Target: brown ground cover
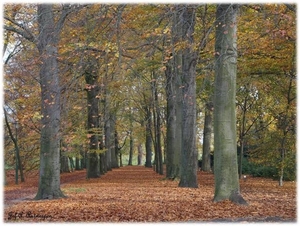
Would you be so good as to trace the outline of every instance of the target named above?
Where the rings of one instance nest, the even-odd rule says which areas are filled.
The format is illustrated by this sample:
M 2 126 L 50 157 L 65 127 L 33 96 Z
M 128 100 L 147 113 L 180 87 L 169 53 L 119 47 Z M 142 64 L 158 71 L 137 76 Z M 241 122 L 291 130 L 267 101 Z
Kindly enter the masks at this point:
M 165 180 L 163 176 L 157 174 L 151 169 L 140 166 L 126 166 L 109 172 L 99 178 L 86 180 L 86 174 L 84 170 L 61 174 L 61 188 L 68 198 L 52 200 L 42 200 L 36 201 L 32 200 L 37 192 L 38 178 L 38 172 L 27 173 L 25 183 L 14 184 L 14 172 L 7 172 L 8 185 L 4 187 L 4 222 L 296 222 L 296 182 L 285 182 L 283 187 L 278 187 L 278 182 L 270 179 L 247 177 L 247 180 L 240 180 L 241 192 L 249 204 L 248 206 L 239 206 L 227 201 L 216 203 L 212 202 L 214 191 L 214 184 L 213 173 L 198 172 L 199 188 L 178 188 L 178 181 Z

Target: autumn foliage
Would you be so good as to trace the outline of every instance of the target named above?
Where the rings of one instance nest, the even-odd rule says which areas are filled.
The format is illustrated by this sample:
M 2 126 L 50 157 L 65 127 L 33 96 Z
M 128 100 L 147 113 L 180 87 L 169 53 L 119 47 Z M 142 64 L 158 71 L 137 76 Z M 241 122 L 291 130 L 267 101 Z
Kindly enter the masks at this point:
M 241 190 L 249 205 L 245 206 L 236 205 L 229 201 L 218 203 L 212 202 L 214 191 L 214 179 L 212 173 L 198 172 L 198 178 L 199 188 L 179 188 L 176 180 L 166 180 L 164 176 L 156 174 L 152 169 L 139 166 L 128 166 L 112 170 L 100 178 L 86 180 L 86 171 L 84 170 L 61 174 L 62 189 L 67 198 L 37 201 L 33 200 L 38 184 L 38 175 L 33 173 L 26 175 L 26 182 L 18 185 L 14 184 L 13 172 L 7 174 L 8 184 L 5 188 L 4 217 L 4 222 L 135 222 L 253 222 L 296 222 L 296 184 L 292 182 L 286 182 L 283 187 L 279 187 L 277 182 L 270 179 L 249 177 L 240 181 Z

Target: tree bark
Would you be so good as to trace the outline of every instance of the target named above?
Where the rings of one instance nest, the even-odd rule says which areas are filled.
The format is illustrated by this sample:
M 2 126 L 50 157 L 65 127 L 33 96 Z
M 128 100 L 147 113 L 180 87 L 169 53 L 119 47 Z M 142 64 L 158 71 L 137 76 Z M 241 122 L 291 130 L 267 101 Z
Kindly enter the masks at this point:
M 182 79 L 178 78 L 179 76 L 178 69 L 176 65 L 176 57 L 174 57 L 171 64 L 172 66 L 167 65 L 166 70 L 166 74 L 167 80 L 166 84 L 167 106 L 167 123 L 166 146 L 166 177 L 170 179 L 180 178 L 180 165 L 181 143 L 181 105 L 180 107 L 181 91 L 179 81 Z
M 99 149 L 99 99 L 97 98 L 98 92 L 97 80 L 98 76 L 98 68 L 99 68 L 98 64 L 97 59 L 95 59 L 91 56 L 87 56 L 85 64 L 85 69 L 84 74 L 86 82 L 87 99 L 88 117 L 88 128 L 90 140 L 89 149 L 87 155 L 87 178 L 96 178 L 100 177 L 99 155 L 97 152 Z
M 105 127 L 105 142 L 107 162 L 107 169 L 109 172 L 112 168 L 112 155 L 113 155 L 112 151 L 114 152 L 113 148 L 114 144 L 114 140 L 112 136 L 112 133 L 114 133 L 114 128 L 112 128 L 112 116 L 110 106 L 111 108 L 110 97 L 110 93 L 107 87 L 105 90 Z
M 244 205 L 248 203 L 242 198 L 240 191 L 238 173 L 236 137 L 236 111 L 235 113 L 236 89 L 237 49 L 237 28 L 236 21 L 238 6 L 229 4 L 222 4 L 217 6 L 216 19 L 216 35 L 215 52 L 216 56 L 215 75 L 214 109 L 214 162 L 215 188 L 214 201 L 217 202 L 228 199 L 235 203 Z
M 138 160 L 137 158 L 138 162 L 137 160 L 138 164 L 138 165 L 142 165 L 142 158 L 143 154 L 142 145 L 140 142 L 138 145 Z
M 180 174 L 181 164 L 180 160 L 181 158 L 182 136 L 182 49 L 176 50 L 175 47 L 180 44 L 182 36 L 183 29 L 182 25 L 182 21 L 180 21 L 180 13 L 181 6 L 177 5 L 173 13 L 172 24 L 172 36 L 171 40 L 172 50 L 171 58 L 167 64 L 165 73 L 166 75 L 167 114 L 167 137 L 166 141 L 167 151 L 166 167 L 167 171 L 166 173 L 166 177 L 171 179 L 180 178 Z
M 59 31 L 56 28 L 51 4 L 39 4 L 37 9 L 38 17 L 39 34 L 38 37 L 38 48 L 41 62 L 40 69 L 41 100 L 42 118 L 41 136 L 40 140 L 41 144 L 40 153 L 40 161 L 39 184 L 38 191 L 35 199 L 51 199 L 65 197 L 60 188 L 60 165 L 59 161 L 60 157 L 60 142 L 61 138 L 60 125 L 60 94 L 61 92 L 59 82 L 59 72 L 57 58 L 58 53 L 57 49 L 58 41 L 58 35 Z
M 183 5 L 181 12 L 183 32 L 182 40 L 186 40 L 188 43 L 187 47 L 183 49 L 182 62 L 182 87 L 183 94 L 182 105 L 183 109 L 182 116 L 182 134 L 181 167 L 181 173 L 179 187 L 191 187 L 196 188 L 198 187 L 197 176 L 198 163 L 197 159 L 198 157 L 198 153 L 196 147 L 196 73 L 195 69 L 196 65 L 196 54 L 193 50 L 193 46 L 194 42 L 193 37 L 195 21 L 195 6 L 191 6 Z
M 146 106 L 145 108 L 146 114 L 146 139 L 145 143 L 146 155 L 146 160 L 145 167 L 152 167 L 152 134 L 151 130 L 152 126 L 151 110 L 150 108 Z
M 111 128 L 111 164 L 112 168 L 118 168 L 118 156 L 117 158 L 118 147 L 114 146 L 116 145 L 115 139 L 116 127 L 116 116 L 115 112 L 111 112 L 110 122 Z
M 133 142 L 134 144 L 133 139 L 132 130 L 130 132 L 130 145 L 129 156 L 128 165 L 132 166 L 130 165 L 132 165 L 133 153 L 133 147 L 134 149 Z M 132 128 L 132 126 L 130 127 Z
M 16 156 L 15 160 L 17 161 L 16 168 L 16 182 L 18 181 L 17 178 L 18 174 L 18 170 L 20 170 L 20 172 L 21 182 L 25 182 L 23 171 L 22 163 L 21 160 L 20 156 L 18 143 L 17 136 L 17 126 L 16 129 L 16 134 L 14 138 L 13 133 L 9 124 L 6 111 L 4 107 L 3 109 L 5 118 L 6 125 L 8 129 L 9 134 L 14 144 L 15 148 Z M 17 123 L 16 121 L 15 123 Z
M 161 125 L 160 110 L 158 102 L 158 94 L 156 81 L 155 74 L 153 77 L 154 80 L 151 83 L 152 92 L 153 100 L 153 118 L 154 124 L 155 148 L 155 156 L 156 172 L 160 174 L 161 175 L 163 175 L 163 160 L 162 156 L 161 139 Z
M 207 172 L 212 170 L 211 167 L 211 156 L 210 158 L 211 153 L 211 149 L 212 129 L 212 118 L 213 104 L 212 102 L 208 102 L 206 105 L 205 112 L 205 118 L 203 136 L 203 146 L 202 165 L 201 170 L 205 171 Z
M 160 175 L 163 175 L 163 159 L 162 155 L 161 138 L 161 123 L 160 108 L 158 104 L 158 93 L 156 84 L 156 80 L 155 82 L 154 94 L 154 98 L 156 113 L 156 127 L 155 125 L 156 133 L 156 137 L 157 135 L 156 141 L 156 145 L 158 156 L 158 167 L 159 171 L 158 171 Z
M 68 157 L 64 154 L 66 152 L 62 152 L 60 162 L 61 160 L 61 164 L 60 171 L 61 173 L 66 172 L 71 172 L 70 168 L 69 163 Z

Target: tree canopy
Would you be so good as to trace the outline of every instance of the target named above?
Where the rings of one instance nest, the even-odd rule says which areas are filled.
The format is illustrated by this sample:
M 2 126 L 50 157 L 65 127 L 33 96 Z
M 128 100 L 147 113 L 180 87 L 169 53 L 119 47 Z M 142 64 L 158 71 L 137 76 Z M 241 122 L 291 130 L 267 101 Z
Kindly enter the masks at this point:
M 3 109 L 7 115 L 7 121 L 4 125 L 4 155 L 6 168 L 13 168 L 17 160 L 14 141 L 17 136 L 21 166 L 26 172 L 42 166 L 42 158 L 45 142 L 41 137 L 53 136 L 58 139 L 55 148 L 62 164 L 64 158 L 69 166 L 74 158 L 78 168 L 95 167 L 95 173 L 89 172 L 86 177 L 99 176 L 112 169 L 128 163 L 153 166 L 158 173 L 163 174 L 165 163 L 168 179 L 183 178 L 194 178 L 189 187 L 196 187 L 197 160 L 202 158 L 202 152 L 205 106 L 212 101 L 214 83 L 215 56 L 220 54 L 214 47 L 216 40 L 215 31 L 218 26 L 237 26 L 236 98 L 232 100 L 235 104 L 237 129 L 235 145 L 239 156 L 240 175 L 244 172 L 241 161 L 245 158 L 252 164 L 274 169 L 273 175 L 282 184 L 284 180 L 295 178 L 296 150 L 296 16 L 295 4 L 247 4 L 239 6 L 236 24 L 228 25 L 215 24 L 216 4 L 183 5 L 163 4 L 60 4 L 51 4 L 52 25 L 43 22 L 43 12 L 39 10 L 40 4 L 5 4 L 3 8 L 4 26 L 3 32 L 4 98 Z M 49 126 L 58 130 L 47 134 L 45 129 Z M 56 109 L 53 119 L 48 109 Z M 52 67 L 45 68 L 47 60 L 51 61 Z M 180 153 L 175 148 L 179 147 L 187 150 Z M 43 80 L 48 75 L 51 80 Z M 186 123 L 186 127 L 181 127 L 181 123 Z M 212 144 L 211 153 L 215 152 Z M 183 168 L 191 164 L 191 168 Z

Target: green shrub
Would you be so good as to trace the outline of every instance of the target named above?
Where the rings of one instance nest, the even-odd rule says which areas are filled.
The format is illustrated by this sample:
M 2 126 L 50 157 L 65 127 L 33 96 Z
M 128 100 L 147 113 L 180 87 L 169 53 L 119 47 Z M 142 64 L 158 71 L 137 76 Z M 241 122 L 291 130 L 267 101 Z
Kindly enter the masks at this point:
M 251 162 L 246 158 L 243 158 L 242 163 L 242 174 L 246 174 L 251 175 L 254 177 L 263 177 L 275 179 L 279 179 L 279 173 L 278 175 L 279 170 L 276 167 L 268 166 Z M 283 179 L 286 181 L 294 181 L 296 178 L 296 168 L 295 164 L 290 164 L 285 167 Z

